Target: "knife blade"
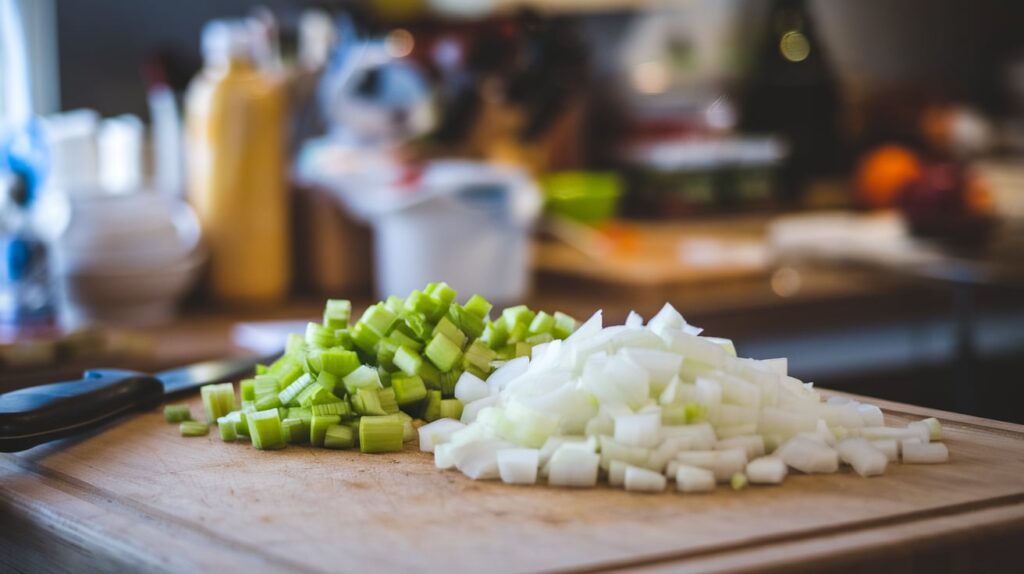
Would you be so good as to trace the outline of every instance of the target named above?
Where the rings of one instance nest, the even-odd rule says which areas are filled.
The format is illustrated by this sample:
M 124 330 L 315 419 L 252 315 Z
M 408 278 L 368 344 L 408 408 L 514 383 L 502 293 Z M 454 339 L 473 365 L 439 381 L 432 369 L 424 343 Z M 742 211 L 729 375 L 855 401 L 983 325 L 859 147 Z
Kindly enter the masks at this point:
M 117 369 L 86 370 L 81 379 L 39 385 L 0 394 L 0 452 L 17 452 L 40 444 L 100 427 L 128 413 L 153 408 L 162 402 L 165 396 L 180 393 L 207 384 L 230 381 L 252 374 L 255 365 L 273 357 L 247 357 L 202 362 L 153 374 Z

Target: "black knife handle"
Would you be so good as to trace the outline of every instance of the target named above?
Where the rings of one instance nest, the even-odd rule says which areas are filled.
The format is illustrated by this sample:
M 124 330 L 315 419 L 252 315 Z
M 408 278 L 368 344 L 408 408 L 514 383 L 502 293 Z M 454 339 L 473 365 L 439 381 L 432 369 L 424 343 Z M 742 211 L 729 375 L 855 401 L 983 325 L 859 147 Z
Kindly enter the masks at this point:
M 159 404 L 163 397 L 163 385 L 158 379 L 142 373 L 120 370 L 95 370 L 86 372 L 81 380 L 62 382 L 27 388 L 0 394 L 0 452 L 17 452 L 47 442 L 99 427 L 129 412 L 152 408 Z

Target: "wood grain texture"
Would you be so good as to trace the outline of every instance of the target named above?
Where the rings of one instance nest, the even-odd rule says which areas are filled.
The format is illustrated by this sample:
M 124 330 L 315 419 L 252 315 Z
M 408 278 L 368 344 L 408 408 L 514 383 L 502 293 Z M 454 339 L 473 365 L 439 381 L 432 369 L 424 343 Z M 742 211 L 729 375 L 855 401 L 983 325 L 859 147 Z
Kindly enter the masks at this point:
M 474 482 L 457 473 L 436 471 L 429 455 L 413 451 L 375 456 L 297 447 L 260 453 L 243 444 L 224 444 L 214 436 L 184 439 L 156 412 L 143 414 L 85 439 L 0 457 L 0 526 L 20 535 L 0 542 L 0 568 L 38 572 L 81 564 L 75 571 L 108 570 L 117 565 L 153 571 L 273 571 L 502 572 L 620 570 L 733 572 L 844 568 L 882 556 L 905 573 L 940 559 L 943 571 L 978 571 L 977 552 L 993 560 L 1024 539 L 1024 427 L 874 400 L 884 408 L 891 424 L 933 414 L 943 419 L 953 462 L 934 466 L 892 466 L 885 476 L 865 480 L 847 472 L 829 476 L 792 476 L 780 487 L 754 487 L 738 493 L 723 488 L 710 495 L 636 494 L 608 488 L 573 490 Z

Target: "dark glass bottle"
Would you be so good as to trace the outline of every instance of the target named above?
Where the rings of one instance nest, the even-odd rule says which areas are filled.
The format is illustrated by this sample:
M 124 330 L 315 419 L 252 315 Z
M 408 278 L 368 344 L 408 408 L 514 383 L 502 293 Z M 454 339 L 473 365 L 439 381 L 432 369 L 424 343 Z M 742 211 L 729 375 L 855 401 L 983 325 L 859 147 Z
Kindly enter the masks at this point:
M 788 142 L 789 154 L 782 176 L 780 189 L 784 200 L 798 200 L 809 179 L 837 173 L 843 166 L 844 153 L 839 131 L 840 101 L 837 85 L 804 0 L 772 0 L 768 14 L 768 21 L 761 46 L 755 54 L 755 62 L 745 87 L 741 105 L 741 129 L 749 132 L 778 134 Z

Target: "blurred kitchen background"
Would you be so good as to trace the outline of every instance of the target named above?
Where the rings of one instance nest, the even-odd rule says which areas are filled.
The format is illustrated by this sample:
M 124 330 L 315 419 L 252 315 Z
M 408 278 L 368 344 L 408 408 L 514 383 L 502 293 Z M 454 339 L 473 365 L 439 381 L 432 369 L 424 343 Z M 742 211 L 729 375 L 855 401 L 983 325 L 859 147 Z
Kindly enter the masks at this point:
M 584 316 L 604 307 L 607 320 L 621 321 L 632 308 L 649 317 L 667 299 L 710 334 L 734 338 L 741 356 L 789 356 L 791 374 L 826 387 L 1022 422 L 1024 352 L 1024 3 L 995 0 L 422 0 L 322 1 L 0 0 L 0 388 L 33 383 L 100 365 L 154 369 L 240 350 L 272 350 L 279 333 L 318 313 L 325 297 L 352 298 L 359 306 L 442 279 L 468 294 Z

